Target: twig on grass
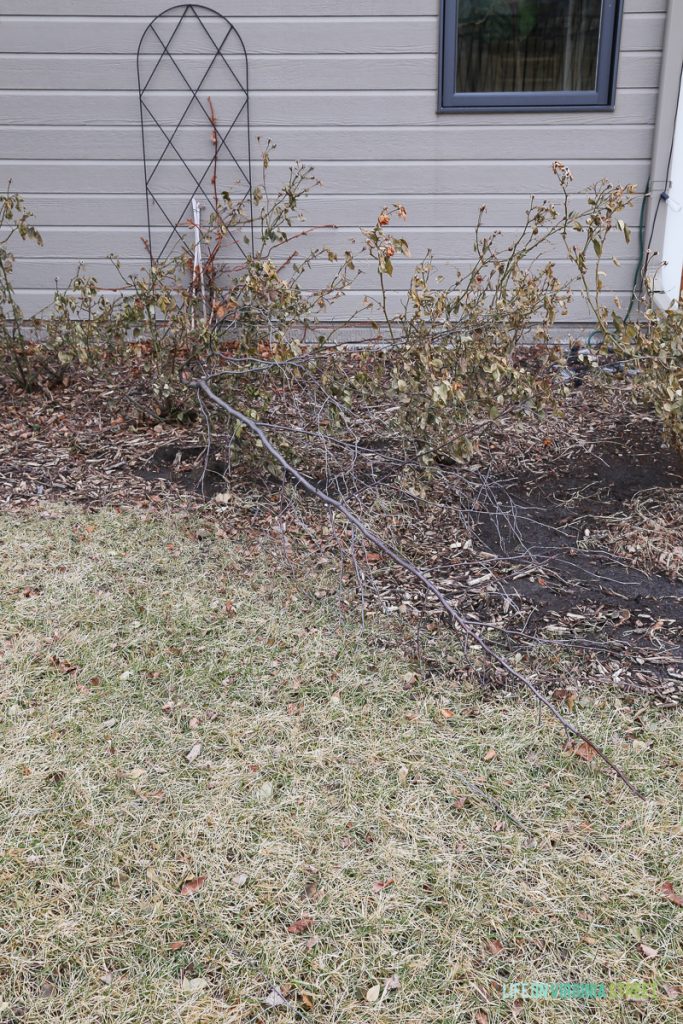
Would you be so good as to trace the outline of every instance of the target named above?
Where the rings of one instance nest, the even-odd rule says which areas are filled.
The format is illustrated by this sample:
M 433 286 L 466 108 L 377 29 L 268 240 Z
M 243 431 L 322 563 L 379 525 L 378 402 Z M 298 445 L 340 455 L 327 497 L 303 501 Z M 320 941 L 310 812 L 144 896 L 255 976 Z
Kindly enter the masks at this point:
M 464 786 L 470 790 L 474 795 L 481 798 L 491 806 L 499 813 L 503 815 L 517 827 L 528 835 L 533 836 L 534 834 L 526 825 L 508 811 L 497 801 L 474 783 L 467 779 L 463 774 L 459 772 L 458 777 Z
M 597 744 L 565 718 L 534 683 L 514 667 L 505 657 L 492 647 L 471 622 L 459 612 L 438 587 L 415 564 L 386 542 L 360 519 L 343 500 L 334 498 L 317 487 L 303 474 L 292 465 L 272 442 L 258 422 L 226 401 L 214 392 L 206 379 L 199 378 L 192 381 L 190 386 L 214 405 L 246 427 L 260 442 L 264 449 L 301 488 L 328 507 L 336 510 L 370 543 L 396 564 L 407 571 L 422 584 L 425 589 L 435 597 L 452 623 L 458 627 L 466 637 L 471 638 L 489 658 L 500 665 L 508 675 L 531 692 L 539 703 L 547 708 L 551 714 L 563 727 L 566 733 L 572 735 L 590 747 L 627 787 L 635 796 L 645 799 L 621 770 Z

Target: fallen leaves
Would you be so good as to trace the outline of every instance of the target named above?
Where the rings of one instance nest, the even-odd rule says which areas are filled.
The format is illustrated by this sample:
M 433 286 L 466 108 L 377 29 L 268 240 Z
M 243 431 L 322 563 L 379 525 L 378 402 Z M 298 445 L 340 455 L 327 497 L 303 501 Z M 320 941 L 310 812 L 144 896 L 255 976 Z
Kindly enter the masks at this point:
M 383 983 L 374 985 L 366 991 L 365 1001 L 372 1004 L 379 1002 L 381 1004 L 386 999 L 390 992 L 400 989 L 400 981 L 397 973 L 393 975 L 385 979 Z
M 659 955 L 657 950 L 643 943 L 639 943 L 638 948 L 640 952 L 644 959 L 653 959 Z
M 68 661 L 56 655 L 51 655 L 49 659 L 49 664 L 60 672 L 65 675 L 69 675 L 77 673 L 79 670 L 79 666 Z
M 287 1007 L 289 1003 L 278 986 L 274 986 L 265 998 L 264 1001 L 264 1006 L 269 1009 L 276 1009 L 282 1007 Z
M 194 762 L 200 755 L 202 750 L 202 746 L 201 742 L 195 742 L 189 751 L 186 756 L 186 760 L 190 763 Z
M 495 939 L 493 940 L 487 940 L 487 945 L 492 955 L 496 955 L 504 950 L 504 946 L 499 940 Z
M 553 691 L 553 699 L 557 701 L 564 701 L 569 711 L 573 711 L 576 698 L 576 692 L 565 688 L 558 688 Z
M 497 751 L 493 748 L 489 748 L 483 756 L 483 760 L 486 762 L 490 762 L 497 757 Z
M 208 981 L 204 978 L 189 978 L 185 977 L 182 981 L 181 986 L 181 990 L 186 993 L 192 994 L 201 991 L 208 986 Z
M 310 917 L 301 917 L 287 927 L 287 932 L 291 934 L 300 935 L 310 930 L 314 924 L 314 919 Z
M 382 881 L 375 881 L 372 886 L 373 892 L 380 892 L 394 885 L 396 879 L 390 878 Z
M 683 897 L 676 893 L 671 882 L 664 882 L 659 891 L 665 898 L 678 907 L 683 907 Z
M 193 896 L 203 887 L 207 880 L 207 876 L 198 876 L 185 881 L 180 889 L 180 896 Z
M 274 790 L 271 782 L 265 782 L 257 789 L 255 794 L 257 802 L 264 803 L 268 802 L 272 799 Z
M 570 751 L 573 755 L 578 757 L 587 762 L 593 761 L 597 756 L 597 752 L 590 744 L 585 741 L 582 741 L 575 745 L 570 744 Z
M 288 983 L 283 983 L 280 985 L 274 985 L 263 1001 L 265 1008 L 270 1009 L 275 1009 L 292 1006 L 295 1001 L 301 1004 L 305 1010 L 309 1011 L 313 1009 L 315 1004 L 315 997 L 312 993 L 301 988 L 297 988 L 293 985 Z

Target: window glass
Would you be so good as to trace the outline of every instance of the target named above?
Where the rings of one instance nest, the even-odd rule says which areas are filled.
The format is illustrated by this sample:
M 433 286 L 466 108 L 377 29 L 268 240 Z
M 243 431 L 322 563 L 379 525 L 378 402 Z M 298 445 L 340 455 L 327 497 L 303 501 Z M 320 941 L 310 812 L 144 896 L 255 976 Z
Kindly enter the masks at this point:
M 588 91 L 596 90 L 602 4 L 601 0 L 459 0 L 457 7 L 456 89 L 458 93 Z

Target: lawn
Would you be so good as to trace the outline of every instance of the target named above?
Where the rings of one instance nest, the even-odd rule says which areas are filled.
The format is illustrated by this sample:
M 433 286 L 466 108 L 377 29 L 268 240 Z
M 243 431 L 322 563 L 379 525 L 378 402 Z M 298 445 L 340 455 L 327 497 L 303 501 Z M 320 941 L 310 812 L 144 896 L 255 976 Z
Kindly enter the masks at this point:
M 341 618 L 332 580 L 300 577 L 267 555 L 215 536 L 205 519 L 125 511 L 90 514 L 47 505 L 0 519 L 2 622 L 0 1021 L 140 1024 L 273 1022 L 431 1024 L 593 1020 L 663 1022 L 680 1020 L 683 905 L 682 736 L 681 715 L 606 685 L 581 688 L 574 712 L 577 722 L 605 747 L 646 796 L 641 802 L 599 765 L 566 752 L 564 734 L 520 692 L 481 690 L 468 668 L 419 679 L 386 622 L 372 616 L 363 631 L 353 615 Z M 515 982 L 624 982 L 633 979 L 656 983 L 657 995 L 641 1001 L 512 998 L 507 986 Z

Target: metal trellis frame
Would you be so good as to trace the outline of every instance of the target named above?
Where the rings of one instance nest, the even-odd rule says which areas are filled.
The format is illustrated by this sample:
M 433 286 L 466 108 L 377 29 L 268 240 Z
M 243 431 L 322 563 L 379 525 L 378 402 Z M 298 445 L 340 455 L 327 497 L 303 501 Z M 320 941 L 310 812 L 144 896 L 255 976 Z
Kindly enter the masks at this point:
M 178 241 L 190 255 L 196 256 L 196 219 L 198 206 L 205 206 L 215 212 L 219 188 L 216 178 L 220 173 L 222 185 L 238 196 L 237 204 L 248 204 L 249 224 L 247 241 L 227 224 L 225 229 L 243 258 L 254 249 L 249 104 L 248 59 L 246 49 L 237 28 L 223 15 L 203 5 L 189 3 L 168 8 L 152 20 L 141 37 L 137 52 L 137 67 L 150 260 L 154 263 L 170 255 Z M 241 135 L 245 153 L 237 155 Z M 230 174 L 236 172 L 236 188 Z M 155 223 L 157 210 L 162 224 Z M 187 232 L 194 226 L 194 238 Z M 199 135 L 205 124 L 206 135 Z

